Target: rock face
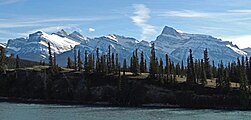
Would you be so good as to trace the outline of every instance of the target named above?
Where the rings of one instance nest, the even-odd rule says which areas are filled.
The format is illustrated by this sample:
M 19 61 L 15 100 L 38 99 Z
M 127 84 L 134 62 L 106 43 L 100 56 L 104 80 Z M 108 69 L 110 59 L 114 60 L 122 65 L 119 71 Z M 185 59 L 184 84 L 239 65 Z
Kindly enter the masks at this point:
M 35 33 L 29 35 L 29 38 L 21 38 L 9 40 L 6 48 L 9 54 L 14 53 L 15 55 L 19 55 L 22 59 L 26 59 L 38 61 L 43 60 L 45 61 L 48 60 L 48 56 L 47 43 L 50 42 L 52 47 L 52 52 L 56 53 L 58 58 L 57 63 L 62 66 L 66 66 L 67 57 L 71 57 L 73 60 L 73 48 L 79 49 L 83 55 L 82 56 L 82 61 L 84 57 L 84 51 L 86 50 L 90 53 L 96 54 L 96 48 L 100 48 L 100 54 L 106 54 L 108 50 L 108 46 L 111 45 L 112 47 L 112 52 L 119 54 L 119 60 L 122 64 L 124 58 L 130 61 L 133 50 L 138 49 L 139 53 L 143 51 L 145 55 L 146 60 L 149 61 L 150 55 L 150 49 L 151 43 L 155 43 L 156 49 L 156 54 L 158 58 L 164 58 L 165 54 L 168 53 L 173 61 L 177 63 L 182 61 L 186 62 L 188 55 L 189 48 L 193 50 L 194 58 L 199 59 L 203 59 L 203 50 L 208 49 L 210 61 L 214 61 L 217 65 L 221 60 L 225 63 L 230 62 L 243 55 L 248 55 L 245 51 L 241 50 L 230 42 L 224 41 L 221 40 L 208 35 L 194 34 L 182 33 L 178 32 L 173 28 L 165 26 L 161 34 L 155 40 L 150 42 L 146 41 L 140 41 L 134 38 L 128 37 L 112 34 L 105 36 L 94 38 L 89 38 L 82 35 L 76 31 L 70 34 L 69 34 L 63 30 L 57 32 L 50 35 L 46 33 L 39 31 Z

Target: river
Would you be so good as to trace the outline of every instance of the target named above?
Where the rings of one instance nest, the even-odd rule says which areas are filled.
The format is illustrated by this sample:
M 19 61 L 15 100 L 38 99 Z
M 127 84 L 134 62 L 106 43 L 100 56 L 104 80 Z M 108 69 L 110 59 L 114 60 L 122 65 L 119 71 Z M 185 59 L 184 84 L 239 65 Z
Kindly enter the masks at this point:
M 174 108 L 132 108 L 110 107 L 90 107 L 79 105 L 55 105 L 33 104 L 28 104 L 12 103 L 0 102 L 0 119 L 3 120 L 207 120 L 226 120 L 224 119 L 233 120 L 246 120 L 251 119 L 251 111 L 234 111 L 212 110 L 207 110 L 209 109 L 201 110 L 194 110 Z

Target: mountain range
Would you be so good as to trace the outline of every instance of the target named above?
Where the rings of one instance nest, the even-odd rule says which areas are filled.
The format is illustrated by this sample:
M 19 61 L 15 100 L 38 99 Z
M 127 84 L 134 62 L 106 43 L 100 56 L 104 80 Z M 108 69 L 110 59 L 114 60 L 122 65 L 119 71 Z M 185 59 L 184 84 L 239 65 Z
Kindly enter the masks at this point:
M 199 59 L 203 59 L 203 52 L 207 47 L 210 60 L 215 62 L 217 65 L 221 60 L 225 63 L 233 61 L 238 57 L 251 55 L 251 48 L 244 49 L 240 49 L 235 45 L 228 41 L 223 41 L 220 39 L 213 37 L 209 35 L 195 34 L 184 33 L 180 32 L 171 27 L 165 26 L 163 30 L 159 36 L 157 36 L 156 40 L 148 42 L 143 40 L 141 41 L 131 37 L 127 37 L 119 35 L 111 34 L 104 36 L 94 38 L 90 38 L 82 35 L 79 32 L 75 31 L 69 34 L 64 30 L 59 31 L 51 34 L 46 33 L 42 31 L 38 31 L 29 35 L 29 37 L 25 38 L 20 38 L 12 39 L 8 40 L 7 44 L 0 44 L 0 46 L 6 47 L 7 55 L 13 54 L 15 55 L 19 55 L 20 58 L 29 60 L 38 61 L 48 61 L 48 41 L 51 45 L 51 47 L 53 54 L 55 51 L 57 58 L 57 63 L 61 66 L 66 66 L 67 58 L 70 57 L 73 59 L 74 53 L 74 48 L 81 51 L 83 61 L 84 55 L 84 51 L 86 50 L 90 53 L 96 54 L 96 48 L 100 48 L 100 54 L 106 54 L 108 50 L 108 46 L 111 45 L 112 47 L 112 52 L 119 54 L 119 61 L 121 62 L 126 58 L 128 62 L 132 54 L 133 50 L 138 49 L 139 53 L 143 51 L 147 62 L 150 58 L 151 44 L 155 43 L 157 57 L 164 59 L 165 54 L 169 54 L 170 58 L 177 63 L 182 61 L 186 62 L 188 55 L 189 49 L 192 49 L 194 58 Z

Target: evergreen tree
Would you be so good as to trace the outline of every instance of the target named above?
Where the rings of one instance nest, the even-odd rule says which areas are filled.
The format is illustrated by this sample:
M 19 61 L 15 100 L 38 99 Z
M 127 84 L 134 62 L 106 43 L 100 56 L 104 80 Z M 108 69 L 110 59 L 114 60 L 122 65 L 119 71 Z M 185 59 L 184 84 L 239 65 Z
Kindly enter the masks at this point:
M 207 48 L 204 50 L 204 66 L 206 73 L 206 77 L 209 79 L 213 78 L 212 77 L 211 67 L 209 61 L 208 53 Z
M 99 52 L 99 48 L 97 48 L 96 51 L 96 71 L 99 72 L 100 72 L 100 61 Z
M 127 70 L 127 66 L 126 59 L 124 59 L 123 66 L 123 75 L 125 75 L 125 71 Z
M 141 54 L 140 67 L 140 72 L 142 73 L 146 72 L 145 67 L 145 63 L 146 65 L 144 58 L 144 52 L 142 50 Z
M 201 66 L 200 77 L 200 81 L 203 86 L 205 86 L 207 83 L 207 79 L 206 74 L 205 65 L 202 59 L 200 64 L 201 64 L 200 68 Z
M 16 68 L 17 68 L 21 67 L 19 66 L 20 60 L 18 54 L 16 57 Z
M 48 41 L 48 45 L 49 57 L 49 64 L 52 68 L 53 64 L 53 59 L 51 49 L 50 43 Z
M 156 58 L 155 49 L 155 45 L 156 44 L 152 43 L 151 49 L 150 64 L 150 68 L 149 69 L 150 75 L 153 79 L 154 78 L 156 73 L 157 73 L 157 66 L 156 62 L 157 64 Z
M 56 57 L 56 53 L 54 51 L 54 57 L 53 62 L 54 60 L 53 64 L 55 68 L 57 66 Z
M 77 60 L 78 64 L 78 71 L 81 71 L 83 69 L 82 64 L 83 64 L 81 58 L 81 52 L 82 51 L 78 50 Z
M 223 85 L 224 81 L 223 83 L 224 77 L 224 68 L 222 60 L 221 63 L 218 67 L 218 75 L 216 81 L 216 88 L 223 88 Z
M 93 61 L 93 57 L 92 54 L 89 54 L 88 57 L 88 72 L 91 73 L 94 71 Z
M 108 48 L 108 52 L 107 61 L 108 73 L 111 73 L 111 45 L 109 45 Z
M 169 66 L 169 59 L 168 54 L 165 55 L 166 59 L 166 65 L 165 69 L 166 77 L 166 84 L 169 80 L 170 71 Z
M 74 70 L 77 71 L 77 57 L 76 48 L 74 46 Z
M 72 59 L 71 61 L 70 57 L 68 57 L 67 62 L 67 68 L 72 68 Z
M 182 79 L 185 73 L 185 70 L 183 61 L 182 60 L 181 67 L 181 74 L 180 75 Z
M 245 64 L 244 59 L 244 55 L 242 58 L 240 69 L 240 73 L 241 77 L 239 78 L 241 78 L 240 85 L 240 89 L 244 91 L 247 91 L 247 87 L 248 83 L 247 78 Z
M 89 72 L 88 63 L 88 54 L 86 50 L 85 51 L 85 55 L 84 68 L 85 72 L 89 73 L 87 72 Z
M 144 66 L 145 64 L 144 68 L 145 72 L 149 71 L 147 69 L 147 62 L 145 58 Z
M 190 53 L 189 56 L 188 61 L 188 65 L 187 70 L 188 68 L 187 73 L 187 82 L 190 83 L 196 83 L 195 80 L 195 76 L 194 65 L 193 60 L 192 51 L 190 48 L 189 53 Z
M 212 66 L 213 64 L 212 69 L 212 75 L 215 79 L 217 76 L 217 69 L 215 65 L 214 61 L 212 61 Z
M 115 64 L 115 60 L 114 62 L 115 57 L 113 52 L 112 54 L 111 61 L 111 72 L 114 73 L 115 71 L 115 66 L 116 68 Z
M 115 67 L 115 72 L 117 75 L 118 71 L 119 67 L 120 69 L 119 60 L 118 53 L 116 53 L 116 57 L 115 60 L 116 58 L 115 62 L 116 60 L 115 64 L 116 62 Z
M 0 61 L 0 65 L 1 65 L 5 64 L 6 60 L 6 58 L 5 49 L 1 47 L 0 48 L 0 58 L 1 56 Z
M 163 80 L 164 74 L 163 76 L 164 72 L 163 67 L 163 63 L 162 59 L 160 59 L 159 72 L 159 79 L 163 85 L 164 81 Z
M 0 48 L 0 74 L 1 72 L 6 73 L 6 68 L 7 70 L 6 66 L 7 67 L 6 63 L 7 65 L 6 60 L 5 49 L 1 47 Z

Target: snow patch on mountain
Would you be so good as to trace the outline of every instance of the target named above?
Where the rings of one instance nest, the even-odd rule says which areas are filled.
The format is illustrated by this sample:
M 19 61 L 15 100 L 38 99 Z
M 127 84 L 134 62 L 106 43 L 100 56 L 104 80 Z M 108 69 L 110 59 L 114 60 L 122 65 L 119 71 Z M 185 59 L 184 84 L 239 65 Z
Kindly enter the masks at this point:
M 247 53 L 237 48 L 230 45 L 225 45 L 230 48 L 237 53 L 241 55 L 246 56 L 247 54 Z
M 5 48 L 6 48 L 6 43 L 0 43 L 0 47 Z

